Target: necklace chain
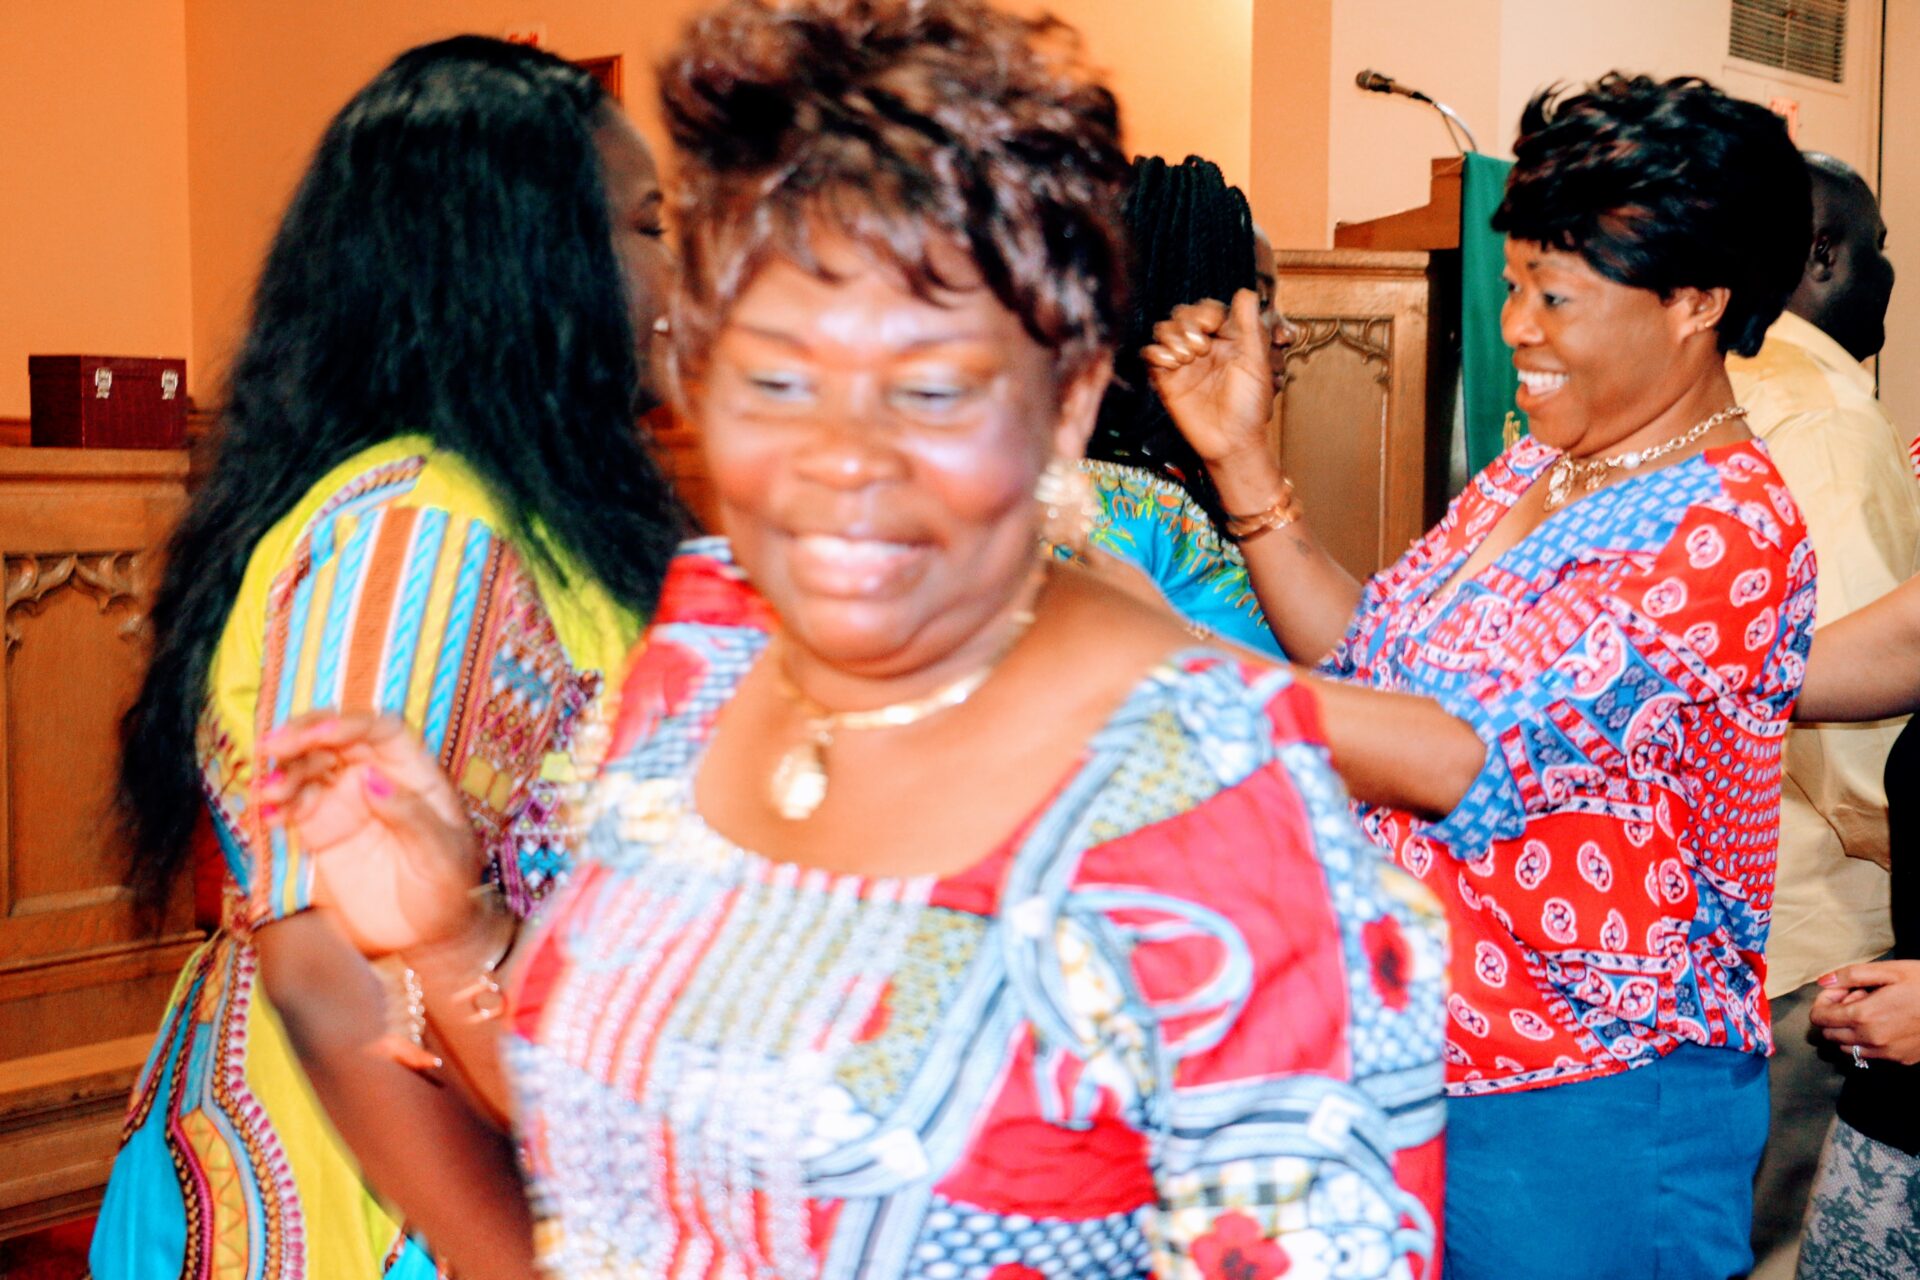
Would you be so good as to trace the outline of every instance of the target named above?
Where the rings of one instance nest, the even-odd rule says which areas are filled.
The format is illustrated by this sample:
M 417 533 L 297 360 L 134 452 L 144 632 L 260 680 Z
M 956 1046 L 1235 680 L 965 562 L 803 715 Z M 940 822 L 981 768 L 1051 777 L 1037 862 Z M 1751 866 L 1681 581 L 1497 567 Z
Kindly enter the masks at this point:
M 1630 471 L 1696 441 L 1722 422 L 1747 416 L 1746 408 L 1735 405 L 1720 411 L 1661 444 L 1613 456 L 1598 458 L 1579 458 L 1564 454 L 1553 466 L 1548 475 L 1548 488 L 1545 509 L 1551 513 L 1571 500 L 1576 483 L 1582 493 L 1592 493 L 1601 487 L 1609 473 L 1615 470 Z
M 781 693 L 805 716 L 804 737 L 781 757 L 770 780 L 769 794 L 776 811 L 792 822 L 806 819 L 824 802 L 827 786 L 826 753 L 838 732 L 904 727 L 966 702 L 989 678 L 1034 620 L 1034 600 L 1045 575 L 1037 573 L 1023 605 L 1013 616 L 1009 632 L 986 662 L 924 696 L 875 708 L 833 711 L 801 690 L 783 661 L 779 667 Z

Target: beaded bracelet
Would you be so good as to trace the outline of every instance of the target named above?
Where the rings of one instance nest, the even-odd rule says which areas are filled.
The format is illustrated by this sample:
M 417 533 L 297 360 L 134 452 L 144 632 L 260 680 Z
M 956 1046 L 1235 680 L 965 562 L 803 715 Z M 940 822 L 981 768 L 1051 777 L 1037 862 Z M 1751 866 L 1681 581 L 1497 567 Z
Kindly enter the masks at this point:
M 1281 493 L 1269 506 L 1257 512 L 1244 515 L 1226 514 L 1225 534 L 1232 542 L 1243 545 L 1263 533 L 1295 523 L 1302 515 L 1295 496 L 1294 486 L 1290 479 L 1282 478 Z

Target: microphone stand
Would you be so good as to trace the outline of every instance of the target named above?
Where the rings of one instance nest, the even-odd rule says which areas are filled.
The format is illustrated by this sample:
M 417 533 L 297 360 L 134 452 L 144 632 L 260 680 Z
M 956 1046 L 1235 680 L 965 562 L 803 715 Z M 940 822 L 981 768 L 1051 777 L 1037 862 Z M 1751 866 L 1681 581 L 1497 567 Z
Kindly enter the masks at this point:
M 1470 127 L 1451 107 L 1430 97 L 1419 90 L 1401 84 L 1389 76 L 1367 69 L 1359 72 L 1355 78 L 1355 85 L 1365 91 L 1403 96 L 1430 106 L 1440 114 L 1448 131 L 1450 141 L 1461 156 L 1470 151 L 1478 154 L 1481 150 Z M 1463 145 L 1459 134 L 1464 134 L 1466 140 Z

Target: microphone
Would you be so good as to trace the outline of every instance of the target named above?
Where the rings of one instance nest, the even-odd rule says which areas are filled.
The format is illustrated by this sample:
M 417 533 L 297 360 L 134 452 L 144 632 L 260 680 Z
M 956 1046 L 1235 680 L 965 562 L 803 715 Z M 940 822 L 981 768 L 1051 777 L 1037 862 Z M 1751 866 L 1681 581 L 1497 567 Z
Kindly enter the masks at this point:
M 1402 85 L 1391 77 L 1370 69 L 1364 69 L 1355 76 L 1356 86 L 1365 91 L 1379 93 L 1400 95 L 1422 101 L 1429 101 L 1426 96 L 1418 91 Z
M 1464 155 L 1468 150 L 1478 153 L 1480 149 L 1470 128 L 1458 114 L 1445 104 L 1433 99 L 1417 89 L 1401 84 L 1392 77 L 1371 69 L 1362 69 L 1355 77 L 1355 85 L 1363 91 L 1402 96 L 1431 106 L 1441 115 L 1457 151 Z M 1454 130 L 1456 124 L 1465 135 L 1466 143 L 1462 145 Z

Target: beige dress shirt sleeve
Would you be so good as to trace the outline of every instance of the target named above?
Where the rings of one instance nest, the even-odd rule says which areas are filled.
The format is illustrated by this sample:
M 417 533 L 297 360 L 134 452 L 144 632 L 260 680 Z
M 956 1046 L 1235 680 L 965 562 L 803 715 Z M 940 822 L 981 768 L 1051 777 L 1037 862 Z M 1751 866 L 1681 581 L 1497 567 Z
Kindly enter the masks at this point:
M 1752 361 L 1729 362 L 1738 397 L 1750 409 L 1750 424 L 1765 441 L 1806 519 L 1818 562 L 1817 621 L 1822 626 L 1870 602 L 1920 570 L 1920 489 L 1909 468 L 1901 440 L 1880 408 L 1865 372 L 1822 332 L 1789 315 L 1769 335 L 1767 348 Z M 1796 728 L 1787 738 L 1780 852 L 1768 960 L 1767 992 L 1773 997 L 1793 990 L 1838 966 L 1879 955 L 1892 945 L 1888 900 L 1888 840 L 1882 774 L 1886 755 L 1904 720 Z

